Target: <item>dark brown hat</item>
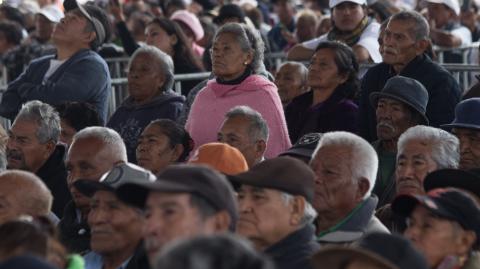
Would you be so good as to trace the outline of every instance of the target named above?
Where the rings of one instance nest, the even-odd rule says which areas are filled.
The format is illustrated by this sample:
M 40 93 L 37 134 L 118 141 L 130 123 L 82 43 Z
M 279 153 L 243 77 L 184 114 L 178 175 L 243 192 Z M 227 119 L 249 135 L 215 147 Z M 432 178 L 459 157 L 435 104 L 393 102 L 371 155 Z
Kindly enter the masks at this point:
M 249 171 L 234 176 L 230 176 L 229 179 L 235 183 L 240 184 L 244 184 L 258 187 L 274 189 L 283 191 L 292 195 L 299 195 L 304 197 L 308 202 L 312 203 L 314 194 L 314 180 L 315 174 L 307 164 L 295 158 L 285 156 L 266 160 L 254 166 Z
M 148 195 L 150 191 L 173 193 L 191 193 L 196 194 L 208 201 L 218 211 L 226 210 L 229 214 L 234 224 L 238 218 L 237 202 L 232 188 L 225 176 L 203 165 L 185 164 L 168 166 L 164 171 L 157 175 L 158 180 L 154 182 L 142 183 L 124 184 L 116 190 L 117 196 L 123 201 L 137 207 L 142 208 L 144 207 Z

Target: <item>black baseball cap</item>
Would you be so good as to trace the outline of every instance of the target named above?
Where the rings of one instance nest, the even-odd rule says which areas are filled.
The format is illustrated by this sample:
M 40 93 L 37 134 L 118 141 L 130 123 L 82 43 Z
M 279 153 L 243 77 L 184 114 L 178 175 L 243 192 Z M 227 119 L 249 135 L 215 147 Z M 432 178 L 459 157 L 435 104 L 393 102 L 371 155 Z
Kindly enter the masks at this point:
M 460 189 L 465 190 L 475 195 L 480 199 L 480 170 L 471 170 L 467 171 L 458 169 L 442 169 L 431 172 L 425 178 L 423 185 L 426 192 L 438 188 L 444 188 L 451 187 Z
M 208 167 L 203 165 L 187 164 L 180 164 L 169 166 L 159 174 L 157 176 L 157 181 L 153 182 L 136 182 L 124 184 L 116 190 L 117 196 L 123 201 L 127 203 L 140 208 L 144 208 L 148 194 L 152 191 L 170 193 L 190 193 L 198 195 L 206 200 L 218 211 L 226 210 L 229 214 L 232 220 L 232 224 L 235 224 L 238 217 L 238 208 L 233 189 L 225 176 Z
M 323 135 L 322 133 L 308 133 L 303 136 L 290 148 L 286 151 L 280 154 L 279 156 L 284 156 L 301 157 L 308 158 L 310 161 L 316 148 L 320 140 Z
M 274 189 L 283 191 L 292 195 L 299 195 L 304 197 L 308 202 L 312 203 L 314 194 L 314 182 L 315 174 L 307 164 L 297 159 L 290 157 L 283 156 L 266 160 L 252 167 L 249 171 L 228 177 L 235 184 L 255 186 L 257 187 Z
M 102 176 L 99 181 L 95 181 L 83 179 L 78 180 L 74 184 L 78 191 L 87 196 L 92 197 L 97 191 L 102 190 L 114 192 L 117 188 L 123 184 L 128 183 L 139 183 L 152 182 L 156 180 L 156 177 L 149 171 L 141 167 L 131 163 L 123 163 L 116 166 L 111 170 Z
M 438 188 L 433 190 L 432 190 L 425 195 L 401 195 L 395 198 L 391 207 L 394 213 L 403 217 L 409 217 L 417 205 L 421 205 L 428 209 L 431 212 L 441 218 L 444 218 L 458 223 L 466 230 L 470 230 L 476 233 L 477 240 L 476 245 L 478 245 L 480 241 L 480 208 L 473 198 L 462 190 L 451 188 Z

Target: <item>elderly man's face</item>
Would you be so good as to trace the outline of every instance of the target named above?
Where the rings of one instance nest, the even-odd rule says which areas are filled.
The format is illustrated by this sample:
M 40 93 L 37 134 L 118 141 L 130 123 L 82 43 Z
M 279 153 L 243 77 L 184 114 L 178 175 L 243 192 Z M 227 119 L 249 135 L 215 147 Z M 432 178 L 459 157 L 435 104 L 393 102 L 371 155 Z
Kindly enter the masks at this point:
M 434 215 L 423 206 L 417 206 L 412 213 L 408 221 L 408 226 L 404 234 L 413 244 L 418 250 L 424 254 L 431 268 L 436 268 L 443 259 L 450 255 L 466 254 L 470 250 L 471 246 L 465 246 L 466 243 L 461 234 L 466 232 L 457 224 L 452 221 L 440 218 Z M 459 253 L 462 248 L 465 253 Z
M 142 230 L 144 223 L 144 219 L 140 211 L 120 201 L 113 192 L 107 191 L 97 191 L 92 198 L 91 206 L 91 210 L 88 216 L 88 223 L 91 229 L 91 249 L 96 252 L 102 255 L 110 255 L 114 253 L 123 252 L 127 250 L 132 250 L 132 256 L 133 251 L 140 242 L 142 238 Z
M 260 151 L 257 145 L 258 141 L 252 141 L 249 131 L 250 127 L 250 121 L 246 118 L 241 116 L 237 116 L 225 120 L 217 136 L 217 141 L 223 143 L 229 144 L 229 145 L 238 149 L 242 153 L 250 167 L 256 164 L 263 155 L 264 151 Z
M 357 180 L 352 177 L 351 156 L 350 149 L 346 149 L 340 146 L 323 146 L 318 151 L 311 163 L 312 170 L 315 172 L 315 192 L 313 205 L 320 216 L 324 212 L 341 212 L 348 213 L 363 199 L 364 193 L 361 193 Z
M 294 98 L 298 96 L 304 92 L 305 85 L 302 81 L 302 75 L 301 70 L 298 66 L 288 63 L 283 65 L 278 71 L 275 77 L 275 83 L 278 88 L 278 92 L 280 96 L 282 103 L 284 106 L 290 103 Z
M 68 173 L 67 178 L 68 186 L 76 206 L 78 208 L 84 212 L 87 212 L 90 205 L 90 198 L 82 194 L 75 188 L 73 183 L 80 179 L 85 179 L 94 181 L 98 181 L 102 175 L 111 170 L 118 161 L 112 156 L 111 152 L 103 142 L 95 138 L 76 139 L 69 149 L 66 160 L 66 168 Z
M 386 98 L 380 98 L 377 104 L 376 112 L 377 128 L 377 135 L 380 140 L 394 140 L 398 139 L 401 134 L 410 127 L 412 127 L 414 124 L 412 120 L 412 114 L 407 106 L 400 102 L 392 99 Z
M 197 207 L 193 206 L 191 202 L 191 198 L 190 194 L 184 193 L 172 193 L 150 192 L 147 198 L 145 210 L 146 223 L 144 231 L 145 247 L 150 260 L 153 261 L 156 255 L 165 245 L 176 240 L 192 237 L 198 235 L 207 235 L 212 234 L 216 231 L 214 223 L 211 218 L 203 218 Z
M 261 251 L 274 244 L 279 241 L 292 232 L 292 212 L 291 208 L 282 197 L 281 192 L 276 190 L 243 185 L 238 192 L 239 212 L 239 219 L 237 225 L 237 233 L 247 238 L 253 243 L 257 250 Z
M 471 129 L 465 128 L 453 128 L 452 133 L 456 135 L 460 142 L 460 149 L 461 155 L 460 164 L 460 168 L 465 170 L 472 169 L 480 169 L 480 130 Z
M 413 37 L 412 29 L 414 29 L 412 22 L 407 22 L 400 20 L 391 20 L 388 24 L 384 32 L 383 37 L 383 43 L 381 48 L 381 52 L 384 62 L 390 65 L 397 66 L 395 65 L 403 66 L 407 64 L 416 57 L 417 53 L 417 43 Z
M 396 182 L 397 194 L 410 194 L 415 195 L 424 193 L 423 182 L 427 174 L 437 169 L 437 165 L 432 157 L 432 149 L 431 145 L 419 140 L 409 140 L 398 153 L 397 163 L 395 172 L 396 176 Z
M 148 103 L 156 96 L 161 93 L 161 88 L 165 82 L 165 77 L 159 64 L 152 63 L 152 58 L 154 58 L 151 54 L 147 53 L 136 54 L 136 57 L 132 61 L 128 73 L 128 90 L 130 95 L 136 103 L 141 104 Z
M 55 143 L 53 141 L 42 143 L 37 139 L 37 134 L 39 126 L 36 122 L 22 119 L 18 119 L 14 123 L 9 131 L 9 137 L 6 148 L 8 167 L 10 169 L 17 169 L 29 171 L 35 173 L 40 169 L 48 158 L 49 158 L 55 147 Z

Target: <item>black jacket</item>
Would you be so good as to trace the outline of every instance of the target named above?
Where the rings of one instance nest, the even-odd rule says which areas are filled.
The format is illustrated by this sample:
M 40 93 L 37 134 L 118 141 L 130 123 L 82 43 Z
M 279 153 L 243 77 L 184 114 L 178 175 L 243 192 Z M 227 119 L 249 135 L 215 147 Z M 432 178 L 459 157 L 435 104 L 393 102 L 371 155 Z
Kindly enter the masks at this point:
M 422 83 L 425 87 L 429 95 L 429 99 L 426 111 L 431 126 L 438 127 L 443 124 L 450 123 L 454 118 L 454 112 L 456 104 L 460 101 L 461 91 L 459 84 L 449 72 L 438 64 L 432 61 L 426 54 L 415 57 L 398 75 L 415 79 Z M 371 142 L 376 140 L 376 125 L 375 108 L 370 104 L 369 95 L 373 92 L 380 92 L 388 79 L 396 75 L 391 66 L 385 63 L 381 63 L 370 68 L 364 76 L 362 80 L 360 100 L 360 134 L 366 139 Z
M 76 253 L 83 254 L 90 250 L 90 229 L 86 221 L 82 220 L 79 222 L 77 219 L 76 207 L 73 201 L 70 201 L 67 205 L 65 209 L 63 217 L 60 221 L 58 225 L 60 240 L 64 245 L 70 253 Z
M 62 218 L 64 209 L 67 203 L 71 200 L 71 196 L 67 184 L 67 173 L 64 162 L 64 158 L 66 153 L 66 146 L 58 144 L 54 151 L 49 158 L 40 169 L 36 173 L 42 180 L 50 190 L 53 196 L 52 212 L 56 214 L 60 219 Z
M 265 250 L 265 254 L 271 258 L 272 258 L 275 263 L 277 269 L 311 269 L 310 258 L 319 248 L 319 244 L 315 240 L 315 228 L 310 224 L 290 234 L 283 239 Z

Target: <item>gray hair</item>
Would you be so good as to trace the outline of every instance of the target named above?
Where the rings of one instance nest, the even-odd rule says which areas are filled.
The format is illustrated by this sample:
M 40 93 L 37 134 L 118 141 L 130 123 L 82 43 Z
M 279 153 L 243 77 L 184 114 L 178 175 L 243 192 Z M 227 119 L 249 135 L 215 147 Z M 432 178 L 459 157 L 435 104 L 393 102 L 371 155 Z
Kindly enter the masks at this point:
M 250 27 L 244 24 L 234 23 L 227 23 L 220 28 L 214 37 L 214 41 L 222 34 L 229 33 L 235 36 L 240 46 L 244 52 L 251 52 L 253 56 L 253 60 L 250 66 L 255 73 L 259 72 L 263 63 L 264 57 L 265 46 L 257 30 Z
M 36 132 L 36 136 L 40 143 L 46 143 L 50 141 L 57 143 L 61 132 L 61 128 L 60 119 L 58 112 L 50 105 L 37 100 L 35 100 L 26 103 L 23 105 L 16 118 L 14 124 L 18 120 L 22 120 L 33 121 L 37 123 L 38 127 Z
M 319 149 L 326 146 L 332 146 L 345 148 L 350 150 L 350 155 L 344 162 L 348 162 L 351 170 L 353 179 L 358 180 L 361 178 L 367 178 L 370 184 L 369 188 L 364 197 L 365 198 L 369 197 L 376 181 L 378 166 L 378 157 L 376 152 L 370 144 L 362 138 L 352 133 L 341 131 L 334 132 L 326 132 L 321 138 L 314 152 L 312 160 L 316 159 Z
M 430 40 L 429 33 L 430 32 L 429 25 L 427 21 L 424 16 L 419 13 L 415 11 L 402 11 L 395 14 L 390 17 L 389 22 L 397 20 L 404 22 L 410 22 L 413 27 L 410 32 L 412 32 L 416 41 L 423 40 Z
M 115 130 L 105 127 L 95 126 L 91 126 L 93 127 L 88 127 L 81 130 L 75 134 L 72 140 L 72 145 L 76 140 L 85 139 L 96 139 L 102 142 L 108 149 L 117 159 L 122 161 L 127 162 L 127 158 L 126 147 L 123 140 L 119 134 Z
M 308 74 L 308 68 L 303 64 L 298 62 L 290 61 L 285 61 L 278 69 L 278 70 L 284 66 L 285 65 L 289 64 L 295 67 L 299 70 L 302 86 L 306 85 Z
M 419 125 L 407 129 L 399 138 L 397 145 L 398 149 L 397 158 L 404 149 L 407 144 L 412 141 L 419 141 L 425 145 L 429 145 L 431 149 L 431 156 L 437 166 L 437 169 L 452 168 L 458 168 L 460 159 L 459 141 L 457 137 L 443 130 L 437 128 Z
M 311 204 L 307 201 L 305 201 L 304 214 L 302 218 L 300 223 L 301 227 L 303 227 L 313 222 L 317 216 L 317 212 L 316 211 Z M 284 203 L 286 205 L 290 204 L 291 202 L 294 198 L 294 196 L 290 194 L 285 192 L 281 192 L 281 196 Z
M 265 142 L 268 140 L 269 132 L 268 126 L 265 120 L 259 112 L 247 106 L 236 106 L 226 113 L 225 117 L 227 120 L 236 117 L 244 117 L 250 121 L 249 131 L 250 141 L 264 140 Z
M 0 149 L 0 172 L 2 172 L 6 170 L 7 162 L 6 153 L 5 149 Z
M 165 91 L 173 88 L 174 82 L 174 64 L 172 59 L 170 56 L 154 46 L 146 45 L 137 49 L 131 57 L 128 66 L 129 70 L 133 61 L 138 55 L 143 54 L 147 54 L 151 56 L 152 60 L 158 64 L 160 68 L 157 70 L 162 73 L 165 78 L 165 82 L 160 90 Z

